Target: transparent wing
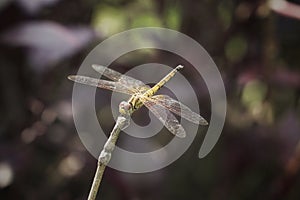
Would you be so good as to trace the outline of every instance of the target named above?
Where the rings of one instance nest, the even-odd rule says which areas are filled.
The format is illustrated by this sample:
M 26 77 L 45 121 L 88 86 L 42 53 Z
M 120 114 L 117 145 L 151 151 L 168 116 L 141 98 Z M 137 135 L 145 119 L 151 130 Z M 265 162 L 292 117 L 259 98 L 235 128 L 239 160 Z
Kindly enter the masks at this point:
M 89 77 L 77 75 L 71 75 L 67 78 L 75 82 L 83 84 L 97 87 L 114 91 L 126 94 L 132 95 L 136 92 L 135 91 L 128 88 L 129 87 L 125 87 L 119 82 L 107 81 L 105 80 L 97 79 Z
M 166 95 L 154 95 L 156 96 L 148 97 L 147 99 L 148 101 L 152 101 L 152 102 L 164 107 L 177 115 L 182 117 L 196 124 L 204 125 L 208 125 L 208 123 L 203 117 L 198 114 L 194 112 L 189 108 L 185 105 L 178 101 Z
M 154 102 L 151 101 L 147 101 L 147 99 L 141 98 L 141 100 L 146 107 L 158 118 L 171 133 L 178 137 L 183 138 L 186 136 L 185 130 L 183 128 L 179 122 L 173 114 L 162 106 L 154 103 Z
M 119 82 L 122 84 L 124 84 L 124 87 L 132 88 L 137 91 L 144 92 L 151 88 L 150 87 L 146 85 L 141 81 L 128 76 L 122 74 L 116 71 L 104 66 L 94 64 L 93 66 L 92 64 L 92 68 L 99 73 L 104 75 L 106 77 L 114 81 Z

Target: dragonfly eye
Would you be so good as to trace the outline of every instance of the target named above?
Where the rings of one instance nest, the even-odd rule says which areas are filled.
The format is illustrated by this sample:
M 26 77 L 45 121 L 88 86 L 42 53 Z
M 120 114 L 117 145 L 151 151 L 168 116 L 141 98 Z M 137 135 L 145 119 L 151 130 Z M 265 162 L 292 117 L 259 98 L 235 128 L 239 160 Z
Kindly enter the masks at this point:
M 125 101 L 122 101 L 119 106 L 119 112 L 122 114 L 129 114 L 130 111 L 132 107 L 131 104 Z

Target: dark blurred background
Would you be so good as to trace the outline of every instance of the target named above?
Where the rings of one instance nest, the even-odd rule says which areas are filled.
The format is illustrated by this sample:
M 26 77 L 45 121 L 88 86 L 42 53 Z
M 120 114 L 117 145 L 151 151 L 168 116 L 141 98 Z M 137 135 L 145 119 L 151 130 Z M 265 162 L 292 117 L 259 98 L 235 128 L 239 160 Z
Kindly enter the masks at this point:
M 267 1 L 261 0 L 187 0 L 183 1 L 159 0 L 14 0 L 0 0 L 0 195 L 0 199 L 67 199 L 86 199 L 88 194 L 96 167 L 96 160 L 86 150 L 77 135 L 72 116 L 71 101 L 73 83 L 66 79 L 67 75 L 75 73 L 85 57 L 97 44 L 113 34 L 136 27 L 156 26 L 174 29 L 184 33 L 196 40 L 209 52 L 221 72 L 225 84 L 228 101 L 228 109 L 226 123 L 219 141 L 211 153 L 203 159 L 198 159 L 198 151 L 205 134 L 205 128 L 201 128 L 193 144 L 181 158 L 166 168 L 155 172 L 143 174 L 126 174 L 107 168 L 97 199 L 145 200 L 150 199 L 271 199 L 282 199 L 295 200 L 300 199 L 300 142 L 300 70 L 300 17 L 299 0 L 290 1 L 276 0 Z M 174 66 L 173 56 L 168 55 L 164 52 L 158 51 L 150 54 L 133 54 L 126 63 L 115 63 L 119 72 L 124 73 L 135 65 L 154 61 Z M 210 112 L 209 94 L 205 93 L 201 106 L 208 109 L 201 109 L 201 114 L 209 120 Z M 108 134 L 112 127 L 114 121 L 110 114 L 106 124 Z M 186 67 L 182 75 L 193 77 Z

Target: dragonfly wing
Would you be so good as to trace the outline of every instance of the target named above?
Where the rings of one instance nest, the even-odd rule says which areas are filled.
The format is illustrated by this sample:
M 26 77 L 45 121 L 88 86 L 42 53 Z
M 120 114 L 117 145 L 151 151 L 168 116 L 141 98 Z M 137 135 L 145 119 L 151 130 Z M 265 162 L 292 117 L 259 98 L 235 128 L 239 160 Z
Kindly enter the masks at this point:
M 125 85 L 125 87 L 132 88 L 136 90 L 137 91 L 145 92 L 146 90 L 150 89 L 150 87 L 146 85 L 141 81 L 128 76 L 122 74 L 116 71 L 104 66 L 94 64 L 93 66 L 92 64 L 93 69 L 99 73 L 112 80 L 120 83 Z
M 179 138 L 184 138 L 186 135 L 185 131 L 179 122 L 173 114 L 162 106 L 154 103 L 154 102 L 149 101 L 141 99 L 144 105 L 159 119 L 170 132 L 176 136 L 181 137 Z
M 103 75 L 108 78 L 112 80 L 117 82 L 121 78 L 122 74 L 118 72 L 107 67 L 106 67 L 99 65 L 93 64 L 92 67 L 93 69 L 102 75 Z
M 126 94 L 133 95 L 135 91 L 131 90 L 118 82 L 109 81 L 98 79 L 93 78 L 84 76 L 76 75 L 67 76 L 69 77 L 67 78 L 75 82 L 83 84 L 97 87 L 114 91 Z
M 176 100 L 166 95 L 156 95 L 154 96 L 149 98 L 149 101 L 152 101 L 160 105 L 174 113 L 196 124 L 204 125 L 208 125 L 208 123 L 203 117 L 196 113 L 191 110 L 190 108 Z

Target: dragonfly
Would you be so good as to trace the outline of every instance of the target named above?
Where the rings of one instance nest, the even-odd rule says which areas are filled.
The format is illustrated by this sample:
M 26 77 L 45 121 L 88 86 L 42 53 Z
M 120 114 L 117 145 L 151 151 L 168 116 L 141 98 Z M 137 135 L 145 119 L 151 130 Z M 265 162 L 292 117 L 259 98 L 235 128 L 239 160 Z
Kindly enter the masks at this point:
M 67 78 L 78 83 L 110 90 L 129 95 L 131 96 L 128 101 L 124 101 L 120 103 L 119 110 L 120 114 L 128 114 L 130 115 L 144 105 L 156 116 L 171 133 L 180 138 L 184 138 L 186 134 L 185 130 L 174 115 L 175 114 L 193 123 L 201 125 L 208 125 L 208 122 L 200 115 L 192 111 L 189 107 L 167 95 L 156 94 L 160 88 L 164 86 L 183 66 L 179 65 L 170 72 L 168 74 L 152 87 L 145 84 L 141 81 L 131 77 L 122 74 L 116 71 L 101 65 L 93 64 L 92 68 L 97 72 L 111 80 L 111 81 L 101 79 L 97 79 L 85 76 L 77 75 L 71 75 Z

